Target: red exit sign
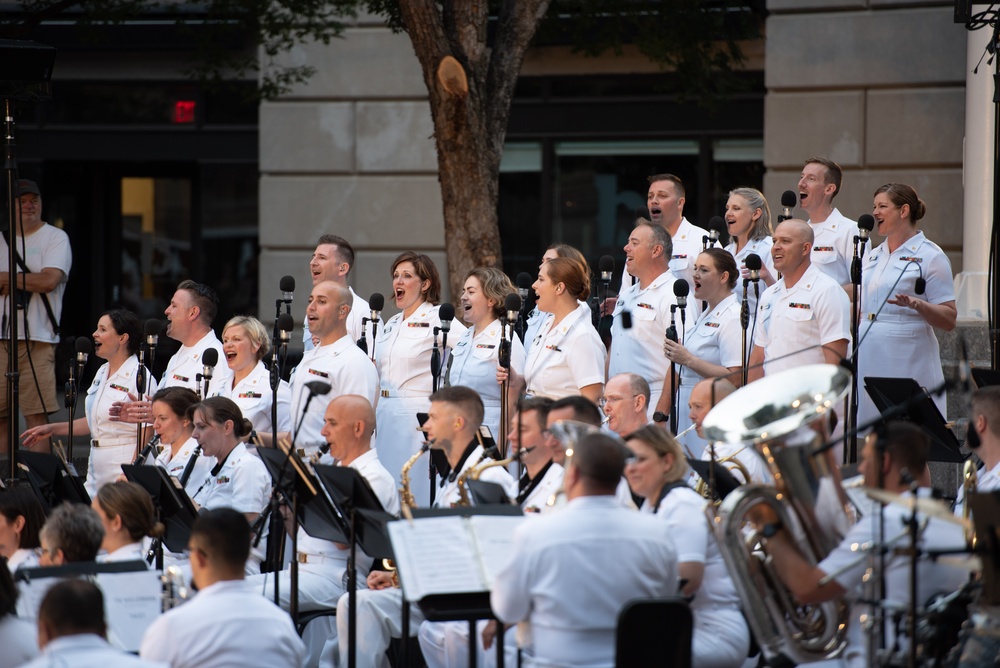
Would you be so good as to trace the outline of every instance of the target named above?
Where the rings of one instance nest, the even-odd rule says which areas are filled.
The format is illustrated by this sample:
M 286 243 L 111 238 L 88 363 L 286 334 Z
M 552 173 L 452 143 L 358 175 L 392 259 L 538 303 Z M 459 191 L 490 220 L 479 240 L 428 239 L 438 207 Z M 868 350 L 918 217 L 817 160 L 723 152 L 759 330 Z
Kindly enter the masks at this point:
M 190 124 L 195 122 L 196 108 L 196 102 L 193 100 L 177 100 L 174 105 L 173 116 L 173 123 L 178 124 Z

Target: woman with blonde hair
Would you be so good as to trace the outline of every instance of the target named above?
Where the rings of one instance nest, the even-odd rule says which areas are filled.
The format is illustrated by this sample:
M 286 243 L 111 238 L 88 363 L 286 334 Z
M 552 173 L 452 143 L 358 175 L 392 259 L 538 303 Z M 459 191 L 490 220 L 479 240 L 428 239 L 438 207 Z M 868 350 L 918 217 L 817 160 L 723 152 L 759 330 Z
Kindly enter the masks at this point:
M 625 443 L 631 455 L 626 461 L 625 474 L 633 493 L 644 498 L 640 512 L 655 514 L 665 521 L 677 547 L 678 572 L 682 595 L 692 597 L 690 605 L 694 620 L 694 630 L 692 638 L 692 666 L 698 668 L 739 668 L 746 657 L 750 640 L 749 631 L 741 611 L 739 597 L 704 513 L 705 500 L 686 483 L 688 466 L 678 441 L 666 431 L 656 425 L 647 425 L 626 436 Z
M 763 194 L 757 189 L 746 187 L 740 187 L 731 191 L 726 206 L 725 218 L 732 241 L 725 248 L 734 258 L 741 272 L 741 276 L 735 287 L 738 302 L 743 300 L 743 279 L 748 278 L 750 273 L 746 266 L 746 257 L 755 253 L 761 260 L 759 294 L 776 281 L 777 273 L 774 268 L 771 253 L 773 231 L 769 206 Z M 756 307 L 756 298 L 752 286 L 748 286 L 750 290 L 747 301 L 752 314 Z

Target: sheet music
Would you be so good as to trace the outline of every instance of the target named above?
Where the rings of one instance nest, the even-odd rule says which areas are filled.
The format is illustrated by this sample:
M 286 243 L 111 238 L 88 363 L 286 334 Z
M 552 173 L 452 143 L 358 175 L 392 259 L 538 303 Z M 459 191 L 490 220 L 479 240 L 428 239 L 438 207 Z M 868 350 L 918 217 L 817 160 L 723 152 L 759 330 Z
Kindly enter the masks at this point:
M 492 590 L 496 574 L 507 565 L 511 557 L 512 538 L 514 531 L 525 519 L 524 515 L 516 516 L 497 516 L 475 515 L 468 519 L 467 523 L 471 534 L 476 543 L 481 562 L 487 589 Z
M 105 596 L 105 613 L 108 626 L 108 640 L 112 645 L 130 652 L 138 652 L 144 632 L 162 612 L 162 586 L 159 573 L 153 570 L 122 573 L 100 573 L 96 575 L 95 582 Z

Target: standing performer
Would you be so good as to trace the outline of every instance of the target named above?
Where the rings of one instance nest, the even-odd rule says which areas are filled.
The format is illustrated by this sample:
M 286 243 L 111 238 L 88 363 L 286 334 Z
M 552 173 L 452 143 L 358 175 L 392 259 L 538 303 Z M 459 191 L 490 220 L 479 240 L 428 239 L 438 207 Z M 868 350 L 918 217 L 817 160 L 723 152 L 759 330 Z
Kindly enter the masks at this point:
M 505 314 L 504 299 L 516 290 L 506 275 L 494 268 L 476 268 L 467 274 L 461 299 L 463 318 L 470 326 L 455 344 L 449 361 L 448 384 L 452 386 L 462 385 L 476 390 L 482 399 L 485 407 L 484 425 L 499 439 L 501 410 L 500 381 L 497 376 L 501 337 L 501 317 Z M 514 378 L 519 378 L 523 372 L 525 360 L 524 347 L 515 334 L 510 342 L 510 363 L 514 371 Z M 522 390 L 511 382 L 508 389 L 508 406 L 515 406 Z
M 548 261 L 557 257 L 565 258 L 577 261 L 586 266 L 588 261 L 579 250 L 567 244 L 557 243 L 549 246 L 543 254 L 539 268 Z M 531 343 L 536 339 L 539 330 L 549 314 L 537 308 L 537 303 L 528 315 L 526 325 L 523 342 L 526 356 L 530 350 Z M 603 313 L 610 313 L 613 308 L 613 303 L 606 307 Z
M 370 350 L 373 339 L 373 326 L 371 321 L 364 322 L 371 314 L 371 308 L 368 302 L 354 292 L 347 282 L 349 275 L 355 264 L 355 253 L 352 245 L 345 238 L 331 234 L 324 234 L 319 239 L 309 265 L 313 285 L 329 280 L 339 284 L 350 291 L 351 298 L 350 303 L 352 308 L 347 323 L 347 330 L 352 339 L 356 341 L 361 338 L 363 332 Z M 303 320 L 303 341 L 305 351 L 311 350 L 315 345 L 308 320 Z M 383 324 L 380 316 L 377 320 L 379 328 Z
M 878 410 L 863 387 L 864 377 L 912 377 L 924 388 L 937 388 L 944 380 L 935 328 L 950 332 L 956 326 L 957 314 L 951 266 L 946 254 L 915 227 L 927 209 L 910 185 L 890 183 L 879 187 L 875 192 L 873 212 L 878 232 L 885 240 L 868 254 L 864 264 L 861 303 L 861 320 L 858 369 L 860 378 L 858 424 L 864 424 L 879 416 Z M 933 398 L 943 416 L 947 417 L 946 396 L 944 392 Z
M 262 361 L 270 349 L 270 343 L 267 331 L 259 320 L 250 316 L 236 316 L 228 321 L 223 330 L 222 342 L 226 363 L 233 373 L 232 378 L 221 378 L 214 376 L 209 386 L 208 396 L 223 396 L 234 401 L 258 433 L 270 433 L 272 429 L 271 414 L 273 395 L 270 384 L 270 372 Z M 290 402 L 291 391 L 287 381 L 280 380 L 278 388 L 278 431 L 286 432 L 291 430 Z
M 137 317 L 129 311 L 116 308 L 102 315 L 93 334 L 95 354 L 106 361 L 99 369 L 87 393 L 85 404 L 85 416 L 74 421 L 74 434 L 91 434 L 91 448 L 85 487 L 92 498 L 101 486 L 114 481 L 121 473 L 120 464 L 131 464 L 136 456 L 136 427 L 110 418 L 110 411 L 114 403 L 128 401 L 129 394 L 136 394 L 136 379 L 139 368 L 137 355 L 142 335 L 142 327 Z M 69 422 L 32 426 L 20 436 L 26 446 L 53 435 L 68 435 Z M 145 373 L 150 395 L 156 391 L 156 382 L 147 368 Z
M 194 425 L 189 410 L 198 403 L 198 396 L 188 388 L 175 386 L 159 390 L 152 398 L 153 429 L 159 437 L 163 449 L 155 459 L 155 464 L 163 468 L 174 478 L 181 479 L 189 461 L 198 446 L 198 442 L 193 437 Z M 201 453 L 193 465 L 185 485 L 186 492 L 192 496 L 217 463 L 214 457 Z
M 706 302 L 708 307 L 689 330 L 682 344 L 665 338 L 663 349 L 667 359 L 680 366 L 678 395 L 678 434 L 692 424 L 687 409 L 694 386 L 703 379 L 713 377 L 725 377 L 735 384 L 739 384 L 742 355 L 741 346 L 740 305 L 732 289 L 737 281 L 735 260 L 727 251 L 717 248 L 709 248 L 699 255 L 695 264 L 695 299 Z M 692 449 L 696 457 L 700 455 L 701 439 L 689 432 L 683 443 Z
M 803 167 L 798 186 L 800 205 L 809 215 L 808 223 L 813 231 L 815 241 L 811 251 L 811 261 L 820 271 L 834 279 L 850 295 L 853 290 L 850 273 L 853 255 L 853 238 L 858 229 L 858 223 L 843 216 L 832 202 L 840 190 L 842 182 L 842 169 L 836 162 L 824 157 L 814 157 L 808 159 Z
M 437 268 L 427 255 L 407 251 L 396 257 L 391 268 L 394 303 L 401 311 L 387 321 L 379 336 L 375 351 L 380 383 L 380 397 L 377 404 L 376 448 L 384 465 L 397 479 L 404 463 L 420 449 L 424 437 L 416 430 L 419 425 L 416 414 L 427 410 L 433 387 L 431 364 L 435 342 L 441 342 L 439 308 L 441 282 Z M 412 490 L 417 499 L 429 499 L 429 482 L 426 475 L 413 473 Z M 450 324 L 449 343 L 461 338 L 466 328 L 457 321 Z
M 771 215 L 767 201 L 759 190 L 742 186 L 731 191 L 726 206 L 726 220 L 732 241 L 725 248 L 735 259 L 743 279 L 749 278 L 749 271 L 746 267 L 746 256 L 756 253 L 762 262 L 759 279 L 764 284 L 759 286 L 760 294 L 778 279 L 771 255 L 772 239 Z M 748 303 L 751 315 L 755 312 L 757 301 L 752 286 L 748 286 L 749 290 Z M 743 299 L 743 280 L 737 280 L 735 292 L 739 301 Z

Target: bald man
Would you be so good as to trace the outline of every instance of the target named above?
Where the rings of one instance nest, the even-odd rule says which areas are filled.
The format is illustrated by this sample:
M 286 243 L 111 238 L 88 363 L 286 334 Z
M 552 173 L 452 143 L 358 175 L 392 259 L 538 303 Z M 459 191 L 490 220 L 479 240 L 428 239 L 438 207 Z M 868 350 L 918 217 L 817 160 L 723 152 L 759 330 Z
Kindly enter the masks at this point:
M 702 441 L 704 449 L 701 454 L 701 459 L 708 461 L 713 457 L 720 459 L 732 457 L 739 461 L 743 468 L 749 475 L 749 479 L 739 467 L 727 466 L 739 483 L 765 483 L 771 480 L 770 474 L 762 458 L 747 444 L 731 444 L 719 442 L 712 445 L 705 440 L 702 424 L 706 416 L 713 407 L 736 390 L 735 386 L 725 378 L 703 379 L 693 387 L 689 403 L 689 417 L 696 426 L 695 432 Z
M 775 268 L 783 276 L 761 295 L 756 316 L 755 331 L 748 375 L 749 381 L 787 369 L 809 364 L 826 363 L 836 364 L 847 356 L 850 335 L 850 302 L 847 295 L 837 282 L 811 263 L 811 251 L 814 241 L 813 230 L 804 220 L 792 219 L 781 223 L 774 231 L 772 253 Z
M 342 395 L 331 400 L 326 408 L 321 433 L 329 447 L 329 454 L 339 465 L 354 468 L 366 479 L 386 511 L 394 515 L 399 513 L 399 499 L 393 477 L 379 461 L 377 453 L 370 445 L 375 423 L 374 409 L 366 398 L 358 395 Z M 348 546 L 311 537 L 300 526 L 298 530 L 299 594 L 300 610 L 307 611 L 331 607 L 344 592 L 345 573 L 349 554 Z M 265 596 L 273 594 L 273 574 L 263 574 L 246 579 Z M 280 605 L 287 610 L 289 606 L 290 570 L 286 568 L 282 573 L 279 585 Z M 357 568 L 359 581 L 364 582 L 372 563 L 372 558 L 359 551 Z
M 324 423 L 324 413 L 332 397 L 348 394 L 360 395 L 374 406 L 378 389 L 378 376 L 374 364 L 357 346 L 346 329 L 354 297 L 347 287 L 329 280 L 317 283 L 310 294 L 306 315 L 310 332 L 318 341 L 318 345 L 304 354 L 291 379 L 291 412 L 293 431 L 302 419 L 300 430 L 295 440 L 296 447 L 311 455 L 326 441 L 321 434 Z M 327 385 L 331 388 L 324 394 L 317 393 L 309 402 L 310 394 L 316 389 L 315 382 Z M 302 414 L 308 401 L 308 410 L 303 418 Z
M 633 373 L 621 373 L 611 377 L 606 384 L 600 403 L 607 420 L 607 427 L 619 436 L 624 437 L 649 423 L 648 410 L 652 388 L 643 377 Z

